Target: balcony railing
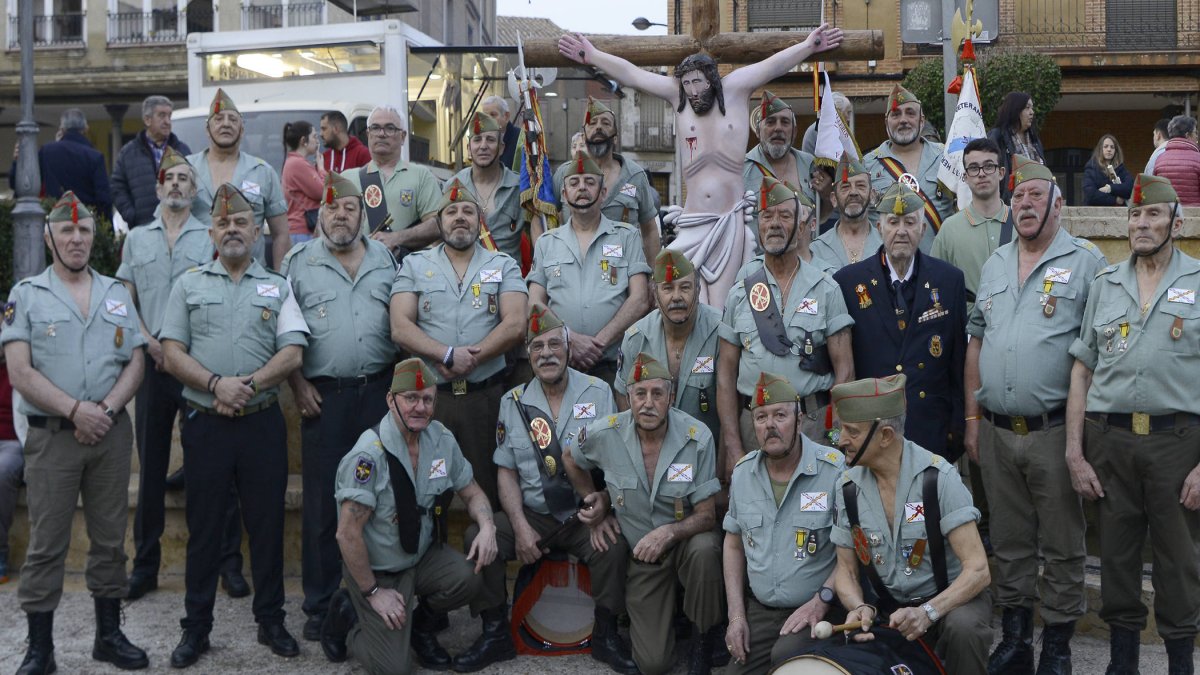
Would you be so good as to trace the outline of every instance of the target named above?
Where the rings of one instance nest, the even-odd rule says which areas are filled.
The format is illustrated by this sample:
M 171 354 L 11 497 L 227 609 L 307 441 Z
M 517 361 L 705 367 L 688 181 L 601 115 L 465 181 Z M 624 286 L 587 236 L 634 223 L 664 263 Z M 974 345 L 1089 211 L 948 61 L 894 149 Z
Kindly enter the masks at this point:
M 325 17 L 325 2 L 313 2 L 311 3 L 293 3 L 286 5 L 243 5 L 243 13 L 242 28 L 246 30 L 271 28 L 320 25 L 324 23 Z
M 821 21 L 821 0 L 749 0 L 746 7 L 749 31 L 773 31 L 792 30 L 818 26 Z
M 85 23 L 86 13 L 66 13 L 33 17 L 34 29 L 34 47 L 77 47 L 85 45 Z M 19 20 L 17 16 L 9 16 L 9 49 L 19 48 Z
M 1192 0 L 1014 0 L 1012 14 L 1001 13 L 1000 40 L 1025 48 L 1053 50 L 1106 52 L 1193 49 L 1200 47 L 1200 4 Z
M 174 8 L 154 10 L 146 13 L 136 12 L 108 13 L 108 45 L 132 45 L 182 42 L 187 34 L 186 12 L 181 12 Z
M 638 120 L 634 125 L 633 144 L 632 150 L 641 151 L 657 151 L 670 152 L 674 150 L 673 112 L 662 99 L 638 94 L 636 101 Z

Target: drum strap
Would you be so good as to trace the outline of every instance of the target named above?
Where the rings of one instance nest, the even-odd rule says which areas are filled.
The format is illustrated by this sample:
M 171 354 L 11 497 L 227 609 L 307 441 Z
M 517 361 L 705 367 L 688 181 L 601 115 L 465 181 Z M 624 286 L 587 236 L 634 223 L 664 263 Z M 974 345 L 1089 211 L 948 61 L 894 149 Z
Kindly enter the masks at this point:
M 387 218 L 389 214 L 386 196 L 374 208 L 364 202 L 364 206 L 366 207 L 369 231 L 373 232 L 377 230 Z M 382 194 L 387 195 L 383 191 L 382 172 L 377 169 L 374 173 L 368 172 L 367 167 L 363 166 L 359 170 L 359 178 L 364 194 L 369 186 L 376 186 Z
M 539 467 L 539 473 L 544 497 L 548 508 L 559 523 L 565 523 L 576 511 L 577 502 L 574 490 L 567 477 L 563 460 L 561 444 L 553 422 L 548 414 L 534 406 L 527 405 L 520 401 L 520 393 L 514 388 L 512 395 L 514 402 L 531 441 L 536 463 Z
M 413 482 L 396 457 L 384 447 L 384 455 L 387 461 L 395 505 L 396 519 L 400 543 L 404 551 L 410 555 L 416 554 L 419 549 L 420 534 L 422 522 L 425 516 L 430 516 L 433 524 L 432 537 L 435 542 L 445 542 L 442 516 L 453 497 L 453 490 L 447 490 L 436 497 L 434 507 L 429 509 L 418 506 Z M 378 440 L 380 436 L 380 425 L 378 424 L 371 428 Z
M 876 595 L 878 608 L 883 613 L 890 614 L 900 606 L 891 594 L 870 561 L 863 563 L 861 559 L 856 557 L 859 561 L 860 569 L 864 571 L 870 584 Z M 843 499 L 845 503 L 847 516 L 852 529 L 860 527 L 860 520 L 857 500 L 859 489 L 856 483 L 849 481 L 843 485 Z
M 787 335 L 779 308 L 767 282 L 767 273 L 765 264 L 745 279 L 744 284 L 748 294 L 756 288 L 766 289 L 766 303 L 761 310 L 755 308 L 754 301 L 750 302 L 752 316 L 759 334 L 760 341 L 767 350 L 777 356 L 787 356 L 793 344 Z

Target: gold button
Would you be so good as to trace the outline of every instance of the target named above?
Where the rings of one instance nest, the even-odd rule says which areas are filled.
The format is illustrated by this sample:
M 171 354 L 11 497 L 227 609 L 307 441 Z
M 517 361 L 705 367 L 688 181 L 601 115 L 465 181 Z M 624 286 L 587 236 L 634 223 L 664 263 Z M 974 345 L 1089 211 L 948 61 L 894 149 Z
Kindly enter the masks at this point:
M 918 365 L 919 370 L 924 368 L 924 364 L 925 363 L 921 362 Z
M 896 367 L 896 371 L 898 372 L 902 372 L 903 368 L 903 366 L 899 364 L 897 364 Z
M 919 398 L 924 399 L 925 397 L 926 396 L 924 391 L 920 391 L 919 394 Z

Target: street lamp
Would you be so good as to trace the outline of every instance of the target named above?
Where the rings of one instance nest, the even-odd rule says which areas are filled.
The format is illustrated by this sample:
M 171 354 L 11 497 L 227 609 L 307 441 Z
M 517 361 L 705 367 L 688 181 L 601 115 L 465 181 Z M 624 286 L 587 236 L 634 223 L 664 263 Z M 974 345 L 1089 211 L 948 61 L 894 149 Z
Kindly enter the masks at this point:
M 42 233 L 45 215 L 38 198 L 41 186 L 37 152 L 38 125 L 34 117 L 33 17 L 34 13 L 34 0 L 19 0 L 19 39 L 21 54 L 21 74 L 20 97 L 22 116 L 15 129 L 19 144 L 19 153 L 16 171 L 15 190 L 16 202 L 12 212 L 14 231 L 13 260 L 13 282 L 38 274 L 45 268 L 45 254 Z
M 652 22 L 644 17 L 638 17 L 631 23 L 638 31 L 644 31 L 653 26 L 667 27 L 667 25 L 663 23 Z

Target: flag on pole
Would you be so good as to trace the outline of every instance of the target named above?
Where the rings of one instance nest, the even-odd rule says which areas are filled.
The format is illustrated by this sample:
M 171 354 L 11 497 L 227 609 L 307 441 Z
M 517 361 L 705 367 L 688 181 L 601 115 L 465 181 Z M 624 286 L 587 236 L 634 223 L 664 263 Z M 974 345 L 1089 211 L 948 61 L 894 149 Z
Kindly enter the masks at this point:
M 552 175 L 544 134 L 525 134 L 525 142 L 522 150 L 523 156 L 520 173 L 520 201 L 530 218 L 544 218 L 547 230 L 558 226 Z M 535 87 L 530 87 L 528 93 L 530 106 L 529 111 L 534 117 L 538 129 L 544 129 Z
M 854 160 L 861 160 L 862 155 L 846 121 L 837 110 L 833 102 L 833 92 L 827 72 L 823 72 L 825 85 L 819 110 L 817 129 L 817 137 L 814 154 L 814 161 L 822 165 L 835 167 L 843 153 L 849 153 Z
M 972 195 L 964 179 L 963 155 L 966 145 L 971 141 L 988 135 L 983 120 L 973 62 L 967 60 L 969 55 L 973 57 L 969 39 L 963 49 L 964 71 L 961 82 L 961 89 L 953 118 L 948 130 L 944 152 L 940 160 L 938 175 L 938 181 L 942 188 L 957 195 L 957 203 L 960 210 L 970 204 Z

